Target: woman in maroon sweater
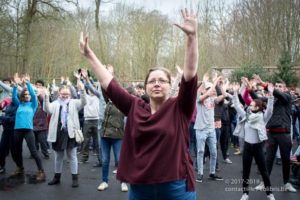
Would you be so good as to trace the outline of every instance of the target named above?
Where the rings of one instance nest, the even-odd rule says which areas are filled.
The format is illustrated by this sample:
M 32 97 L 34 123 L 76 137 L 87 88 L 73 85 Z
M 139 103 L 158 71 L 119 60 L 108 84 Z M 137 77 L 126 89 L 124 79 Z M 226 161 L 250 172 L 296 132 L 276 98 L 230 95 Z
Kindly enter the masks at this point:
M 170 73 L 164 68 L 157 68 L 151 69 L 146 77 L 145 82 L 146 91 L 150 99 L 150 103 L 148 104 L 139 98 L 131 95 L 122 88 L 99 60 L 89 47 L 87 37 L 84 38 L 82 32 L 80 40 L 80 51 L 88 60 L 102 87 L 116 106 L 121 111 L 128 117 L 127 119 L 117 176 L 120 181 L 130 183 L 129 199 L 149 199 L 153 200 L 158 199 L 188 199 L 196 199 L 193 168 L 191 159 L 188 151 L 189 143 L 188 125 L 192 117 L 193 112 L 196 99 L 197 87 L 198 46 L 197 33 L 197 22 L 196 17 L 193 13 L 189 14 L 186 9 L 182 10 L 183 24 L 174 24 L 178 27 L 186 34 L 187 41 L 186 42 L 185 61 L 182 80 L 180 86 L 178 97 L 170 97 L 171 85 Z

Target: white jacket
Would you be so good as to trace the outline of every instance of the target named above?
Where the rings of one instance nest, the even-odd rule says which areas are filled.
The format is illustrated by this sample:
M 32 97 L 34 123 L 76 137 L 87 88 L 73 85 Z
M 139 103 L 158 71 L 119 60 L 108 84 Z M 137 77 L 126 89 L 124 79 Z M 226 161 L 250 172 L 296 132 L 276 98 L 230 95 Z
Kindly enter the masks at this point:
M 256 130 L 257 130 L 259 140 L 262 141 L 267 140 L 266 127 L 267 122 L 269 121 L 272 115 L 273 111 L 274 97 L 269 95 L 268 99 L 267 108 L 265 112 L 253 113 L 250 114 L 249 119 L 253 123 L 250 123 L 250 127 Z M 245 123 L 247 119 L 246 116 L 246 111 L 243 110 L 240 105 L 239 100 L 237 95 L 233 95 L 233 103 L 236 110 L 238 114 L 241 119 L 237 124 L 237 125 L 234 131 L 233 130 L 233 135 L 243 138 L 244 138 L 245 134 Z
M 68 110 L 68 118 L 67 122 L 68 132 L 70 138 L 74 138 L 74 129 L 80 129 L 79 117 L 78 112 L 83 108 L 86 103 L 86 94 L 85 90 L 81 90 L 80 93 L 80 99 L 71 99 L 69 103 Z M 46 96 L 43 107 L 44 111 L 52 115 L 49 124 L 48 136 L 47 141 L 50 142 L 56 142 L 57 131 L 58 125 L 58 121 L 60 113 L 60 105 L 58 101 L 57 100 L 51 103 L 49 101 L 49 96 Z

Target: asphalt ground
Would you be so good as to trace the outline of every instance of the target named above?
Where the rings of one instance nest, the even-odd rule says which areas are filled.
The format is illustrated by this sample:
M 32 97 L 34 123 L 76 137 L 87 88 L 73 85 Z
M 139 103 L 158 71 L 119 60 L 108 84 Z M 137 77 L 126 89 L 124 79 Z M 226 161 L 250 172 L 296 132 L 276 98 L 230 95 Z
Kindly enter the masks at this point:
M 108 200 L 126 200 L 128 196 L 128 192 L 121 192 L 120 187 L 120 183 L 112 172 L 115 168 L 113 155 L 111 155 L 111 162 L 109 176 L 109 188 L 101 192 L 96 189 L 101 182 L 101 168 L 94 168 L 93 165 L 96 161 L 96 156 L 93 156 L 91 151 L 88 163 L 79 164 L 79 188 L 71 188 L 71 176 L 67 159 L 65 158 L 63 171 L 60 185 L 48 186 L 46 183 L 52 179 L 54 172 L 53 152 L 48 160 L 42 159 L 47 177 L 46 182 L 40 183 L 32 183 L 29 174 L 35 174 L 37 168 L 34 160 L 29 158 L 30 156 L 24 141 L 24 149 L 23 153 L 25 172 L 28 175 L 23 179 L 9 178 L 16 168 L 10 156 L 7 158 L 6 173 L 0 176 L 0 200 L 58 200 L 62 199 L 67 200 L 87 200 L 91 199 Z M 220 171 L 217 173 L 225 179 L 222 181 L 213 181 L 208 179 L 209 171 L 208 161 L 206 162 L 204 172 L 204 179 L 202 183 L 196 183 L 197 200 L 239 200 L 242 195 L 241 188 L 242 190 L 242 172 L 241 155 L 233 155 L 232 147 L 229 151 L 232 164 L 224 164 L 219 157 Z M 286 192 L 282 191 L 282 179 L 281 166 L 275 164 L 271 176 L 271 182 L 276 200 L 300 200 L 300 187 L 296 193 Z M 256 165 L 253 161 L 250 179 L 250 189 L 253 189 L 261 180 L 260 175 L 258 175 Z M 262 200 L 267 199 L 265 192 L 257 191 L 251 191 L 249 199 Z M 80 154 L 77 156 L 80 158 Z

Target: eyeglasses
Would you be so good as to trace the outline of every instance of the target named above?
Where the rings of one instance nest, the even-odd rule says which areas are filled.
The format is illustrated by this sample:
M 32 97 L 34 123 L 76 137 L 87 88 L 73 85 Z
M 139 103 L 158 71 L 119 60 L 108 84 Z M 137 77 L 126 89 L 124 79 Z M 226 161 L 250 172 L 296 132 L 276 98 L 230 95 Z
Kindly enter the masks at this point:
M 69 96 L 71 94 L 69 93 L 60 93 L 61 96 Z
M 147 84 L 151 85 L 160 84 L 158 85 L 169 84 L 170 82 L 170 81 L 162 79 L 157 79 L 159 80 L 151 80 L 147 82 Z

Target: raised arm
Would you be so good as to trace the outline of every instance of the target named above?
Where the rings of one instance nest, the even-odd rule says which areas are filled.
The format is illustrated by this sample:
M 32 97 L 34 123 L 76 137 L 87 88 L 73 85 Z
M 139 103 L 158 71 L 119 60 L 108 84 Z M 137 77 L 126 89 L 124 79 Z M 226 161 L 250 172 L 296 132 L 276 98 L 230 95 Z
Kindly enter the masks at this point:
M 11 93 L 12 91 L 12 87 L 6 84 L 0 80 L 0 87 L 1 87 L 7 92 Z
M 185 55 L 185 61 L 183 69 L 183 74 L 185 81 L 189 81 L 190 80 L 195 76 L 197 72 L 198 62 L 198 45 L 197 30 L 198 24 L 196 15 L 193 12 L 189 13 L 186 8 L 185 10 L 181 10 L 182 16 L 184 20 L 185 21 L 181 24 L 174 24 L 178 27 L 185 33 L 187 37 Z
M 266 124 L 270 119 L 273 113 L 274 97 L 273 95 L 274 87 L 272 84 L 268 84 L 268 91 L 269 93 L 266 111 L 264 113 L 264 120 Z
M 246 112 L 242 109 L 241 104 L 239 101 L 238 94 L 239 89 L 239 85 L 238 84 L 234 84 L 233 87 L 234 92 L 233 99 L 232 99 L 234 107 L 238 114 L 243 118 L 246 114 Z
M 80 38 L 80 50 L 81 54 L 85 56 L 87 59 L 101 85 L 102 88 L 106 91 L 109 84 L 113 78 L 113 76 L 105 67 L 90 48 L 88 42 L 88 37 L 86 36 L 84 37 L 82 32 L 81 31 Z

